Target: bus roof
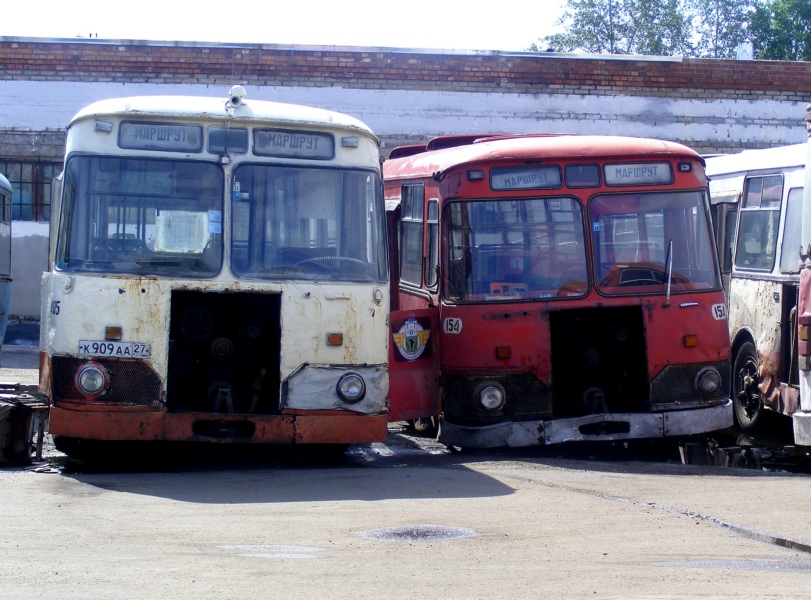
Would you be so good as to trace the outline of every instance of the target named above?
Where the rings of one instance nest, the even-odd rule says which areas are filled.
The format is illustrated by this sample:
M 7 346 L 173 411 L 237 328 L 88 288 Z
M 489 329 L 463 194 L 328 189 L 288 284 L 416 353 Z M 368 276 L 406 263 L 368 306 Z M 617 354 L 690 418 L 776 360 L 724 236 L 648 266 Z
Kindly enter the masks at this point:
M 808 144 L 795 144 L 765 149 L 745 150 L 739 153 L 714 157 L 706 159 L 706 174 L 710 177 L 781 168 L 797 167 L 804 168 L 807 158 Z
M 0 174 L 0 190 L 6 191 L 8 194 L 12 194 L 13 192 L 12 188 L 8 180 L 4 175 Z
M 537 160 L 541 158 L 553 160 L 582 159 L 627 159 L 638 154 L 643 154 L 653 157 L 678 156 L 703 160 L 698 153 L 684 145 L 672 142 L 643 138 L 589 135 L 561 135 L 540 134 L 536 135 L 507 135 L 481 136 L 474 141 L 447 148 L 429 141 L 424 152 L 413 154 L 406 152 L 384 163 L 385 177 L 393 178 L 431 176 L 457 166 L 495 160 Z M 432 151 L 431 147 L 440 148 Z
M 241 121 L 247 124 L 267 124 L 274 121 L 282 125 L 299 125 L 307 127 L 332 127 L 364 134 L 377 140 L 371 129 L 361 121 L 345 114 L 317 108 L 283 103 L 246 99 L 240 105 L 233 108 L 226 109 L 227 97 L 163 96 L 137 96 L 125 98 L 107 99 L 90 104 L 79 111 L 70 121 L 69 127 L 82 120 L 118 116 L 143 120 L 152 118 L 185 120 L 205 118 L 228 122 Z

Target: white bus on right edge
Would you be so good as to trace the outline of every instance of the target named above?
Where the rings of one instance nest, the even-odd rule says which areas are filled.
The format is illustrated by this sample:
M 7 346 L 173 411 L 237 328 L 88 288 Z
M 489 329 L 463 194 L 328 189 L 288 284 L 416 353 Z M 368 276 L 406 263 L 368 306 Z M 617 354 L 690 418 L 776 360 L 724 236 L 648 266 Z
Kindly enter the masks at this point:
M 710 182 L 712 214 L 721 270 L 728 301 L 728 319 L 732 349 L 732 391 L 735 420 L 744 431 L 752 432 L 765 429 L 774 414 L 794 417 L 795 444 L 811 446 L 811 412 L 811 397 L 808 384 L 801 383 L 810 376 L 811 356 L 807 333 L 811 318 L 811 309 L 803 310 L 804 302 L 811 305 L 811 289 L 805 294 L 800 290 L 811 285 L 811 272 L 805 267 L 808 250 L 802 255 L 809 242 L 802 232 L 804 194 L 808 148 L 805 143 L 768 149 L 743 151 L 737 154 L 708 158 L 706 169 Z

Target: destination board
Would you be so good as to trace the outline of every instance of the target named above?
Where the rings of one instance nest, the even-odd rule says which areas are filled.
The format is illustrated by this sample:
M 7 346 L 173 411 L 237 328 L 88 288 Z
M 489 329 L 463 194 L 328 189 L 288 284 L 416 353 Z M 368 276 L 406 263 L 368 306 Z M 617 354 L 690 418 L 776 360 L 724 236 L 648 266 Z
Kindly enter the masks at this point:
M 497 191 L 535 189 L 553 189 L 561 187 L 562 180 L 560 167 L 556 166 L 533 166 L 529 167 L 504 167 L 490 169 L 490 185 L 492 190 Z
M 614 186 L 620 186 L 666 184 L 673 183 L 671 164 L 667 162 L 657 163 L 629 163 L 604 165 L 605 185 Z
M 255 155 L 294 158 L 301 158 L 327 160 L 334 158 L 334 139 L 332 134 L 312 132 L 284 130 L 256 130 L 254 134 L 254 151 Z
M 147 123 L 124 122 L 120 124 L 118 146 L 125 149 L 168 151 L 166 152 L 201 152 L 203 147 L 203 132 L 201 126 L 190 125 Z

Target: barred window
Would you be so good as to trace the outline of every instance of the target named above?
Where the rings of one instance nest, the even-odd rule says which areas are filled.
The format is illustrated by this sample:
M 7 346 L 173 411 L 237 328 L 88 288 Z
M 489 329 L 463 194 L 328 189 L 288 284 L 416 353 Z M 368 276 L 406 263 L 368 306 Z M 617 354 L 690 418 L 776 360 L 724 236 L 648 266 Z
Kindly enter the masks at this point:
M 61 163 L 34 161 L 15 161 L 0 159 L 0 173 L 4 174 L 13 188 L 12 209 L 12 219 L 26 221 L 48 221 L 50 217 L 51 187 L 51 180 L 60 173 L 62 167 Z

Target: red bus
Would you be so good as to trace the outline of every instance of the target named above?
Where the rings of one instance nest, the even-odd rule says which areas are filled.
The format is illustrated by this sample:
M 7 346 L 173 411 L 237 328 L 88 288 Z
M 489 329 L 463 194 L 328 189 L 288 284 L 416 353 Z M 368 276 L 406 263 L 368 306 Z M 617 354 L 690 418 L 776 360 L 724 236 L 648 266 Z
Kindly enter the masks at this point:
M 616 137 L 561 135 L 486 135 L 435 138 L 426 145 L 396 148 L 384 165 L 385 196 L 391 231 L 392 278 L 389 400 L 392 420 L 440 415 L 440 442 L 455 447 L 524 446 L 582 440 L 622 440 L 690 435 L 726 428 L 733 424 L 730 396 L 730 352 L 725 301 L 711 233 L 708 187 L 702 158 L 686 146 L 657 140 Z

